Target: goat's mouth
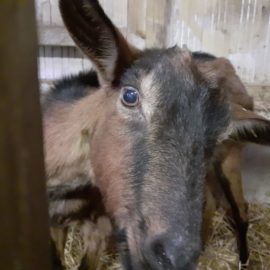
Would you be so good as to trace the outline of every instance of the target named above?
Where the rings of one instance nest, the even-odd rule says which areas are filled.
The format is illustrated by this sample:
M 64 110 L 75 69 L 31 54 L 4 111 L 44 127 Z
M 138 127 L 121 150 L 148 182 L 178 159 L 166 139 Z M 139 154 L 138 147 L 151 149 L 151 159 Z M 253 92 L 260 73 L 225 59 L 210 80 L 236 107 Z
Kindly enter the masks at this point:
M 126 230 L 122 230 L 117 232 L 118 250 L 120 255 L 122 266 L 124 270 L 194 270 L 197 268 L 199 255 L 199 251 L 198 249 L 190 251 L 194 256 L 187 255 L 186 257 L 180 254 L 182 251 L 173 258 L 164 250 L 164 246 L 162 244 L 156 245 L 151 255 L 147 249 L 147 245 L 146 247 L 145 237 L 140 240 L 134 247 L 135 240 L 131 246 L 129 242 L 131 240 L 127 234 Z M 187 257 L 189 258 L 187 261 Z

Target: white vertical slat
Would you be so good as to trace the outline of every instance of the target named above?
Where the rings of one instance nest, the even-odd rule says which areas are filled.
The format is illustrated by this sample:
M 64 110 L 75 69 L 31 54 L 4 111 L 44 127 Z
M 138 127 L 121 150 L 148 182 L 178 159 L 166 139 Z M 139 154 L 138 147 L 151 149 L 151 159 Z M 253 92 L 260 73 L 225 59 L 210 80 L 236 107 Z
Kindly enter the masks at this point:
M 114 23 L 120 28 L 121 28 L 125 37 L 127 34 L 127 12 L 128 8 L 127 3 L 129 1 L 125 0 L 120 0 L 116 1 L 111 1 L 112 3 L 112 16 L 111 18 Z
M 52 48 L 50 47 L 45 47 L 45 72 L 44 72 L 46 79 L 51 80 L 55 79 L 54 74 L 53 63 L 54 65 L 52 55 Z
M 41 21 L 43 25 L 50 25 L 51 23 L 51 5 L 49 0 L 44 0 L 40 2 L 40 6 L 42 11 L 40 15 L 41 15 L 40 20 Z
M 39 78 L 42 80 L 45 80 L 46 78 L 46 76 L 44 76 L 44 70 L 46 69 L 45 62 L 45 52 L 44 47 L 40 47 L 39 50 L 39 54 L 38 69 Z
M 55 47 L 52 49 L 53 63 L 53 68 L 54 78 L 60 78 L 62 75 L 62 66 L 61 49 L 62 51 L 61 47 Z
M 179 45 L 185 44 L 192 50 L 203 50 L 221 56 L 228 57 L 233 63 L 236 68 L 238 73 L 245 82 L 251 84 L 270 84 L 270 0 L 148 0 L 100 0 L 101 5 L 104 7 L 105 11 L 116 25 L 121 28 L 125 35 L 131 43 L 142 49 L 146 47 L 158 46 L 156 47 Z M 37 8 L 37 15 L 39 24 L 53 26 L 63 26 L 59 13 L 58 6 L 58 0 L 36 0 Z M 57 65 L 62 65 L 62 74 L 68 71 L 78 68 L 84 68 L 87 61 L 82 59 L 65 60 L 65 56 L 61 61 L 56 57 L 50 60 L 46 60 L 46 68 L 52 67 L 55 60 Z M 54 76 L 51 71 L 46 71 L 41 74 L 48 74 L 50 78 Z M 68 61 L 73 64 L 71 68 L 64 63 Z M 54 74 L 59 75 L 57 67 Z M 45 63 L 41 66 L 45 67 Z
M 67 68 L 66 70 L 66 74 L 72 74 L 74 69 L 74 56 L 75 58 L 74 48 L 68 48 L 68 64 L 66 68 Z M 78 70 L 80 70 L 79 68 Z
M 60 26 L 63 25 L 63 22 L 61 18 L 59 8 L 58 9 L 58 4 L 59 0 L 50 0 L 51 8 L 51 24 L 54 25 Z
M 128 0 L 127 13 L 127 35 L 128 41 L 136 46 L 140 49 L 144 49 L 146 44 L 145 40 L 146 34 L 146 22 L 145 17 L 146 19 L 147 0 L 143 0 L 139 1 L 135 0 Z
M 62 74 L 66 74 L 64 75 L 68 74 L 69 62 L 68 47 L 64 47 L 62 50 Z

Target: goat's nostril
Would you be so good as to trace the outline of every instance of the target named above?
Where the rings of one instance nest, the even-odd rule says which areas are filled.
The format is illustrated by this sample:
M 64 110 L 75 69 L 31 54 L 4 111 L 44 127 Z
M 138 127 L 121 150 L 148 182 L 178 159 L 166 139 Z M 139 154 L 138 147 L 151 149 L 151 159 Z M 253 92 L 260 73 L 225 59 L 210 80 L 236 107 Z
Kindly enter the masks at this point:
M 163 235 L 147 240 L 144 250 L 144 256 L 146 260 L 146 264 L 149 265 L 149 269 L 162 270 L 190 270 L 195 269 L 196 264 L 199 253 L 199 249 L 200 245 L 193 245 L 189 242 L 185 240 L 185 242 L 182 237 L 165 236 Z
M 153 252 L 158 264 L 164 268 L 165 269 L 169 269 L 173 268 L 173 264 L 171 260 L 168 256 L 165 249 L 164 250 L 164 246 L 161 242 L 157 241 L 152 244 L 152 248 Z

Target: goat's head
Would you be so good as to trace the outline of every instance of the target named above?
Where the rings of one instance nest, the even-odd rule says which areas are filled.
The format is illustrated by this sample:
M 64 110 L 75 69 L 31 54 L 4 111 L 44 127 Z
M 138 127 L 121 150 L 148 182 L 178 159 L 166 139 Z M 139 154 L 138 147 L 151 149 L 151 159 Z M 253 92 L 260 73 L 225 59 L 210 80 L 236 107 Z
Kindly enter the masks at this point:
M 216 143 L 229 125 L 230 114 L 229 105 L 223 92 L 213 88 L 213 77 L 210 84 L 197 67 L 190 52 L 176 47 L 162 50 L 157 49 L 140 52 L 129 45 L 105 14 L 96 0 L 60 0 L 60 7 L 64 22 L 76 43 L 90 59 L 95 66 L 101 86 L 99 90 L 100 116 L 90 133 L 91 162 L 97 185 L 103 196 L 106 209 L 112 218 L 119 233 L 120 249 L 125 269 L 194 269 L 201 247 L 201 235 L 203 196 L 203 189 L 207 163 L 210 159 Z

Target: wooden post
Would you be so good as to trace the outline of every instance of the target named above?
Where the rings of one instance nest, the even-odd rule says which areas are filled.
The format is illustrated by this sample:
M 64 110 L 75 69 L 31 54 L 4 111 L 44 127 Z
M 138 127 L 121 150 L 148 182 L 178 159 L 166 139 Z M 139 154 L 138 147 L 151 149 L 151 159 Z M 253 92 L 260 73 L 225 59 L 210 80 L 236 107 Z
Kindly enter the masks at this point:
M 0 0 L 0 268 L 4 270 L 50 270 L 48 217 L 47 210 L 42 145 L 42 132 L 37 73 L 37 47 L 34 0 Z

